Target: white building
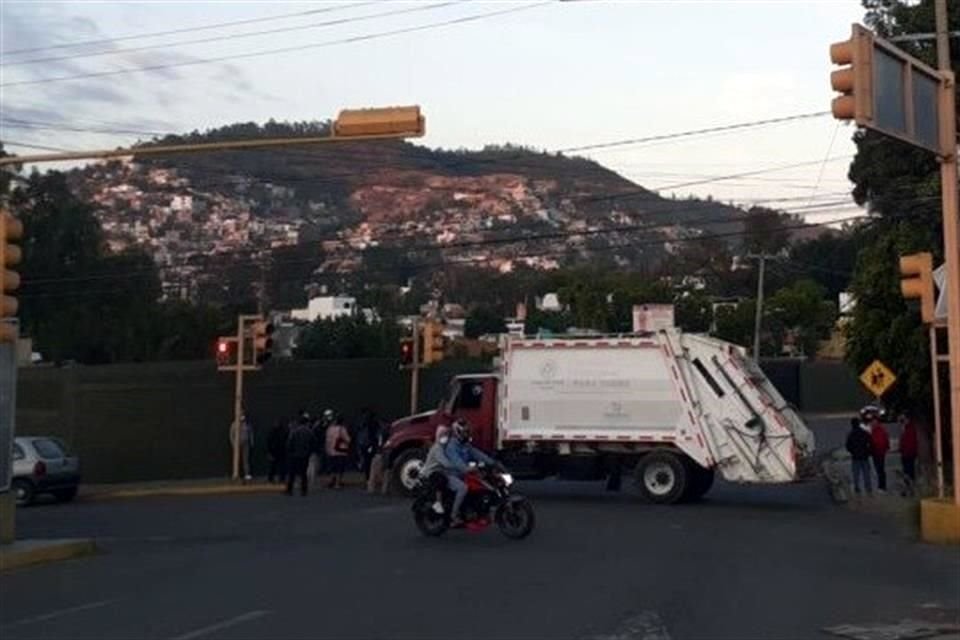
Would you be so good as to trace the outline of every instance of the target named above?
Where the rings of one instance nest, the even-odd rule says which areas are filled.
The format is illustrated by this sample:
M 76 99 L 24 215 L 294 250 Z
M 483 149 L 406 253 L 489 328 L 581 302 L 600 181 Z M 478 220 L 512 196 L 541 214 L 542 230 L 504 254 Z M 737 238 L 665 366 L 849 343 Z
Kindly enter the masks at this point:
M 304 309 L 291 309 L 291 319 L 310 322 L 320 319 L 325 320 L 355 315 L 356 309 L 356 299 L 351 296 L 322 296 L 311 298 L 308 302 L 308 306 Z

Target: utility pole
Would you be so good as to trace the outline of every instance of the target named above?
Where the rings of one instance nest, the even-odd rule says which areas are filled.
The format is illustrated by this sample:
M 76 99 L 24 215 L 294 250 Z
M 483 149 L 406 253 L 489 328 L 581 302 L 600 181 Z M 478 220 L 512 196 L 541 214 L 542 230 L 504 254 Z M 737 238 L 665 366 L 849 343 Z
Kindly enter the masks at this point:
M 960 507 L 960 210 L 958 190 L 956 99 L 956 79 L 951 68 L 947 5 L 947 0 L 935 0 L 938 69 L 947 79 L 945 90 L 940 91 L 940 109 L 941 182 L 944 237 L 944 253 L 946 264 L 945 294 L 947 301 L 947 315 L 952 443 L 954 502 Z
M 748 254 L 746 258 L 758 260 L 758 272 L 757 293 L 754 328 L 753 351 L 754 360 L 759 364 L 760 358 L 760 340 L 762 324 L 762 320 L 764 296 L 764 288 L 765 266 L 766 260 L 776 256 L 760 252 L 759 254 Z
M 416 414 L 418 410 L 419 378 L 419 374 L 421 365 L 420 354 L 420 323 L 419 318 L 413 320 L 413 345 L 412 354 L 411 377 L 410 400 L 411 414 Z

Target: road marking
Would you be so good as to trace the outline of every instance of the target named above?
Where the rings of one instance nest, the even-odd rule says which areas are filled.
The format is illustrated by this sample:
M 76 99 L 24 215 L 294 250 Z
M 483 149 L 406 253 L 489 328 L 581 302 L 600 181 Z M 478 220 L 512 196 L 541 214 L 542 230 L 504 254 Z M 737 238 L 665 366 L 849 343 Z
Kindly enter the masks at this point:
M 103 607 L 118 601 L 118 599 L 111 599 L 87 603 L 27 618 L 22 619 L 6 624 L 0 625 L 0 628 L 6 628 L 50 620 L 63 616 L 88 610 Z
M 270 611 L 260 610 L 248 612 L 235 617 L 224 620 L 171 638 L 171 640 L 191 640 L 252 620 L 262 617 L 271 613 Z
M 611 633 L 591 636 L 588 640 L 671 640 L 671 637 L 659 615 L 653 611 L 645 611 L 624 621 Z

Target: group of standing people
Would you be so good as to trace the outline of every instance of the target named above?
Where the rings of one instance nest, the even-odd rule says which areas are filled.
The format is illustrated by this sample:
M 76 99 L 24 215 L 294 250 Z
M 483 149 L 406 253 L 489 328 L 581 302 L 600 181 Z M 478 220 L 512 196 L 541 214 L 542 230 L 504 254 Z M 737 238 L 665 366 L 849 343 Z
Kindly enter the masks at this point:
M 295 483 L 299 478 L 301 495 L 307 495 L 309 483 L 325 472 L 329 475 L 328 487 L 339 490 L 343 485 L 343 476 L 353 459 L 368 475 L 371 462 L 381 445 L 381 424 L 374 411 L 367 409 L 362 412 L 351 433 L 342 415 L 327 408 L 318 419 L 313 419 L 307 411 L 300 410 L 297 417 L 291 421 L 279 420 L 270 430 L 267 440 L 267 450 L 269 462 L 268 482 L 285 482 L 287 495 L 292 495 Z
M 886 458 L 890 448 L 890 437 L 881 419 L 879 410 L 868 406 L 860 411 L 859 416 L 851 419 L 851 428 L 846 440 L 846 450 L 850 452 L 854 490 L 856 494 L 866 493 L 872 495 L 873 489 L 871 462 L 876 475 L 878 492 L 882 494 L 887 492 Z M 902 414 L 899 420 L 901 427 L 899 442 L 899 449 L 903 474 L 909 481 L 907 489 L 911 491 L 916 479 L 916 460 L 918 452 L 918 440 L 916 424 L 906 415 Z

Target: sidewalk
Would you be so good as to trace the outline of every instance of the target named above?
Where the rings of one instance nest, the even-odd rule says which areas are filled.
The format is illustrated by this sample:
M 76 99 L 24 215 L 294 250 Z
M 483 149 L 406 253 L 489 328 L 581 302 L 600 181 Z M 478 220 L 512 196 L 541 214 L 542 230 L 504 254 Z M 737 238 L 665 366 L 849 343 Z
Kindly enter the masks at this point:
M 78 501 L 95 501 L 119 499 L 152 497 L 181 496 L 236 495 L 249 494 L 280 493 L 284 490 L 282 484 L 270 484 L 260 478 L 244 483 L 225 478 L 207 478 L 205 479 L 175 480 L 108 484 L 85 484 L 81 485 Z M 344 486 L 363 486 L 363 476 L 358 472 L 345 474 L 344 479 Z M 314 481 L 313 486 L 322 489 L 326 480 L 323 476 Z

